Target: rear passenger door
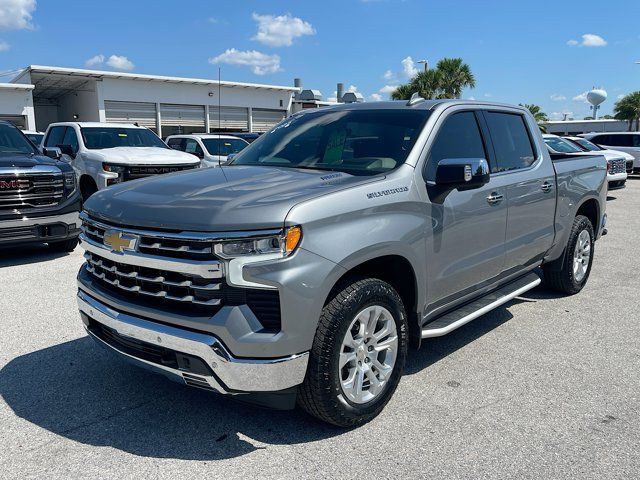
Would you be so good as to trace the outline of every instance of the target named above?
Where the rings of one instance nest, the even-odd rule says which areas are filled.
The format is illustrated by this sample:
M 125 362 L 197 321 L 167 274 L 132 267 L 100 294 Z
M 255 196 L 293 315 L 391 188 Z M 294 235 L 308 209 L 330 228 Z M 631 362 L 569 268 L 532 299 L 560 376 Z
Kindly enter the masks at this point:
M 546 251 L 551 247 L 554 236 L 556 197 L 556 190 L 554 169 L 551 161 L 536 145 L 533 129 L 538 128 L 536 124 L 526 116 L 516 111 L 485 110 L 483 114 L 489 133 L 492 151 L 497 167 L 495 178 L 500 180 L 505 186 L 508 215 L 505 240 L 505 273 L 513 273 L 541 259 Z

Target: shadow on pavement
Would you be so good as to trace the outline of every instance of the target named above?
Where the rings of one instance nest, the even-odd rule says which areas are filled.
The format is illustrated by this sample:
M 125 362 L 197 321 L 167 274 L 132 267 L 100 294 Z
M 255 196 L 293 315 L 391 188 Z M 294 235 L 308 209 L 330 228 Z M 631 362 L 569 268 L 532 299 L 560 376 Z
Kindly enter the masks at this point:
M 15 358 L 0 371 L 0 395 L 17 416 L 53 433 L 75 441 L 94 446 L 108 446 L 140 456 L 192 460 L 213 460 L 237 457 L 268 446 L 310 442 L 341 434 L 345 431 L 321 423 L 297 410 L 283 412 L 261 409 L 230 400 L 214 394 L 179 385 L 159 375 L 154 375 L 128 364 L 98 347 L 88 336 Z
M 35 244 L 22 247 L 0 247 L 0 268 L 38 263 L 45 261 L 53 260 L 70 255 L 70 253 L 64 252 L 52 252 L 47 245 L 41 244 Z

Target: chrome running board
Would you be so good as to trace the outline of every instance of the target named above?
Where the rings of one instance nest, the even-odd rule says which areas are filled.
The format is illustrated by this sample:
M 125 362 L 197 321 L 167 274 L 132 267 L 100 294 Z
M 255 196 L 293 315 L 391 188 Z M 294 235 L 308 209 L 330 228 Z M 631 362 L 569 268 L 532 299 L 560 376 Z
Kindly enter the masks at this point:
M 441 336 L 445 335 L 496 308 L 504 304 L 540 284 L 541 280 L 539 276 L 532 272 L 498 289 L 453 311 L 435 319 L 424 326 L 422 330 L 422 338 L 428 338 Z

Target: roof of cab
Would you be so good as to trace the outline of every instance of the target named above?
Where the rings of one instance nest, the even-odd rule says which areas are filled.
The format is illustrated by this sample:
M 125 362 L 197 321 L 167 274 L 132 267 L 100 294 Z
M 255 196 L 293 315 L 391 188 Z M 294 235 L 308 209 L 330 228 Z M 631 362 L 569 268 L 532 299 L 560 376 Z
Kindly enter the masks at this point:
M 145 129 L 146 127 L 136 125 L 132 123 L 118 123 L 96 122 L 55 122 L 49 125 L 52 126 L 74 126 L 76 125 L 82 128 L 97 127 L 120 128 L 134 128 Z

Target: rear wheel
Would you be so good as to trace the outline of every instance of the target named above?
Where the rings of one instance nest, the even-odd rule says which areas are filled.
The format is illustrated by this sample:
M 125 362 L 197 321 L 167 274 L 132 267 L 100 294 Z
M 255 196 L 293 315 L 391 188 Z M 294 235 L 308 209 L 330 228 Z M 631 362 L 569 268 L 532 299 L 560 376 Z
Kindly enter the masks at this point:
M 98 190 L 97 186 L 93 179 L 87 176 L 83 176 L 80 182 L 80 188 L 81 196 L 83 204 L 90 198 L 90 196 L 97 192 Z
M 298 403 L 309 413 L 326 422 L 345 427 L 357 426 L 367 422 L 379 414 L 394 393 L 403 371 L 408 346 L 408 325 L 405 310 L 398 293 L 387 283 L 377 279 L 368 278 L 354 281 L 336 294 L 323 309 L 311 352 L 306 377 L 299 390 Z
M 590 274 L 593 260 L 595 235 L 593 226 L 587 217 L 578 215 L 574 220 L 565 253 L 560 259 L 543 266 L 546 284 L 553 289 L 568 294 L 578 293 L 585 285 Z

